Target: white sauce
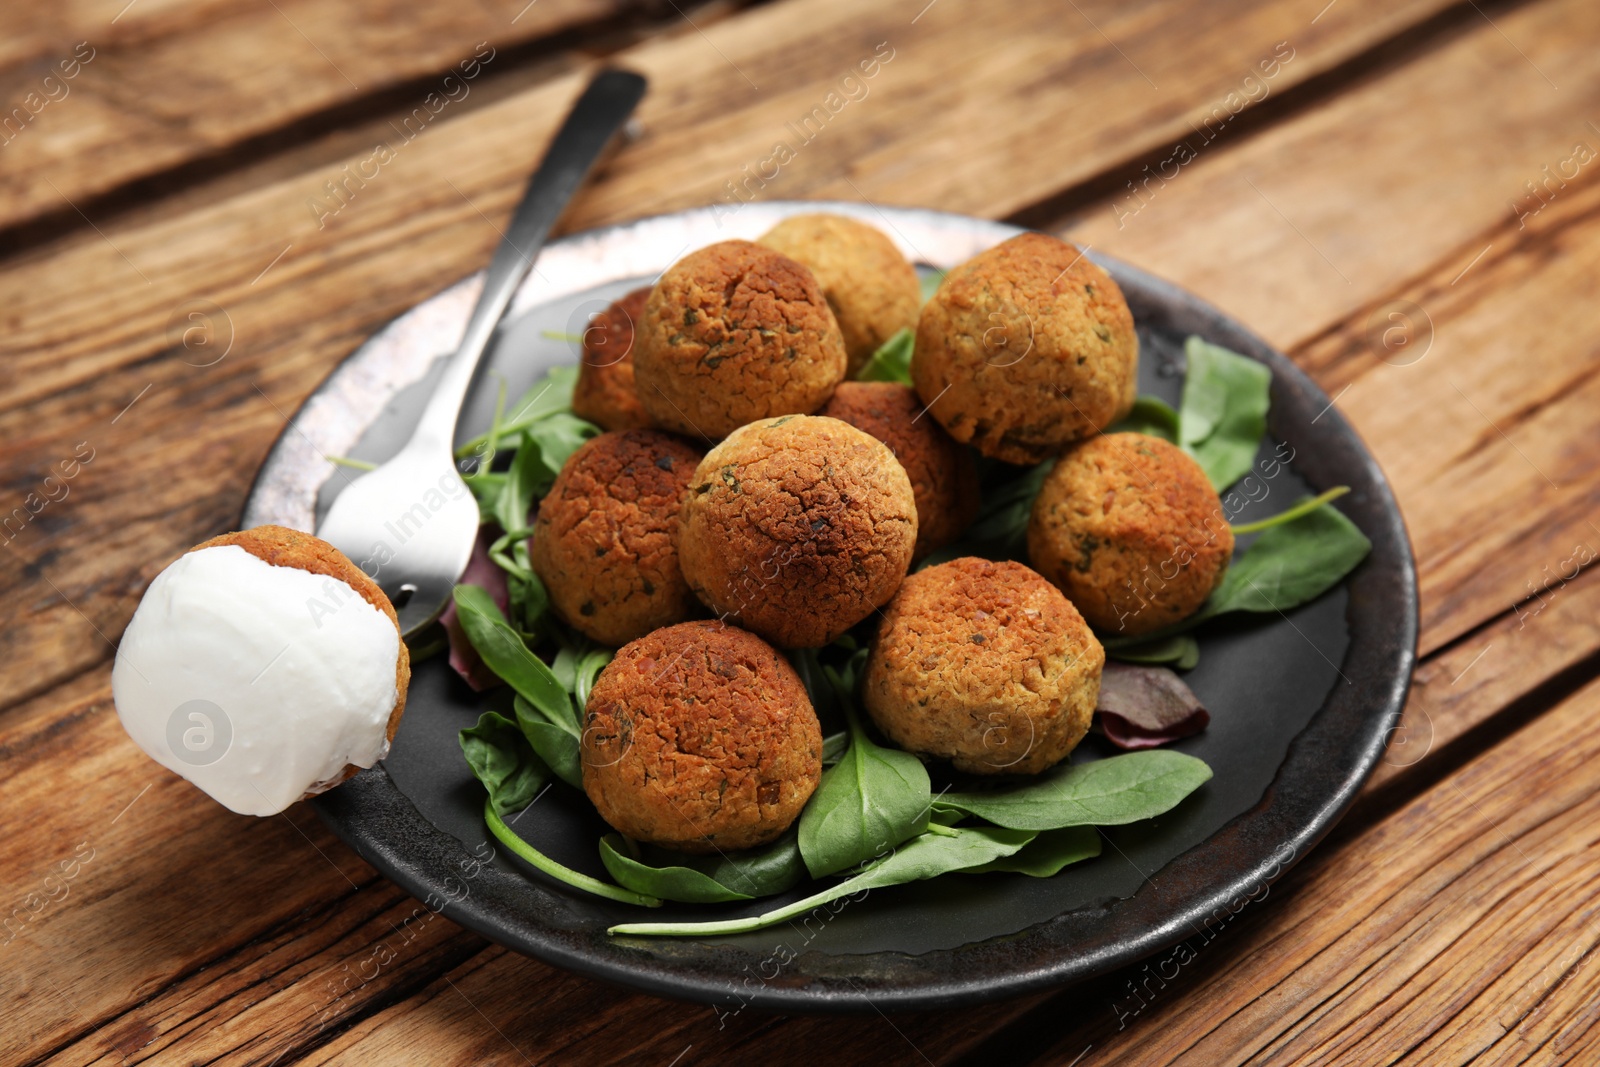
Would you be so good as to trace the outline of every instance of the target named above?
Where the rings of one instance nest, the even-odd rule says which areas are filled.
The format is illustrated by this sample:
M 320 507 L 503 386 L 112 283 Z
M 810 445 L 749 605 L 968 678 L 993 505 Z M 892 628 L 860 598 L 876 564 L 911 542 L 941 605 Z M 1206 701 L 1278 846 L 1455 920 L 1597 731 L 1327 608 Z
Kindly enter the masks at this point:
M 345 582 L 293 568 L 269 565 L 238 546 L 214 546 L 184 555 L 160 573 L 147 591 L 121 640 L 112 678 L 115 705 L 127 734 L 150 756 L 238 814 L 275 815 L 306 793 L 334 779 L 348 763 L 367 768 L 387 753 L 386 726 L 395 703 L 399 637 L 395 625 Z

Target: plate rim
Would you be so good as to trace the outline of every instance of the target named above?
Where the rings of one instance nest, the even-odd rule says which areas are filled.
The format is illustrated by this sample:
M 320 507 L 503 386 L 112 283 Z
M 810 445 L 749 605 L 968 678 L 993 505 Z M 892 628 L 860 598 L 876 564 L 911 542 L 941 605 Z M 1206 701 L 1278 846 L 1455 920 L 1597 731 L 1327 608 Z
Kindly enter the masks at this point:
M 737 947 L 685 940 L 609 938 L 556 929 L 538 914 L 564 908 L 564 893 L 524 875 L 476 863 L 462 842 L 426 821 L 379 763 L 311 802 L 327 826 L 376 869 L 436 912 L 489 939 L 556 966 L 672 999 L 778 1011 L 926 1010 L 984 1002 L 1067 986 L 1133 964 L 1185 940 L 1221 911 L 1270 887 L 1334 827 L 1375 768 L 1404 708 L 1415 664 L 1419 617 L 1416 568 L 1402 513 L 1378 462 L 1327 395 L 1285 355 L 1202 298 L 1128 263 L 1088 251 L 1120 284 L 1164 305 L 1159 314 L 1202 323 L 1205 337 L 1265 363 L 1273 372 L 1269 432 L 1280 441 L 1314 432 L 1319 448 L 1290 462 L 1312 485 L 1331 484 L 1333 472 L 1356 488 L 1340 505 L 1372 541 L 1372 554 L 1348 579 L 1347 621 L 1361 614 L 1340 667 L 1360 677 L 1334 689 L 1289 746 L 1261 799 L 1158 871 L 1164 891 L 1148 880 L 1130 897 L 1110 900 L 1097 910 L 1141 931 L 1096 943 L 1082 918 L 1094 908 L 1063 913 L 1009 936 L 925 953 L 799 953 L 786 960 L 775 979 L 741 987 L 737 977 L 763 958 Z M 255 476 L 240 520 L 245 527 L 271 522 L 309 526 L 310 504 L 296 512 L 284 474 L 304 465 L 305 420 L 327 427 L 371 391 L 374 366 L 404 346 L 425 321 L 437 333 L 438 315 L 463 321 L 482 279 L 481 271 L 447 287 L 397 316 L 340 361 L 287 421 Z M 950 227 L 995 244 L 1026 229 L 951 212 L 810 200 L 749 203 L 737 209 L 747 229 L 801 212 L 830 211 L 886 222 L 905 246 L 895 222 Z M 675 221 L 697 228 L 732 213 L 713 205 L 643 218 L 570 234 L 550 243 L 543 255 L 615 241 L 628 230 Z M 508 318 L 560 294 L 530 277 Z M 1207 878 L 1201 858 L 1222 849 L 1245 856 L 1221 879 Z M 1310 818 L 1291 819 L 1285 796 L 1312 807 Z M 508 924 L 502 910 L 527 905 L 522 928 Z M 1285 781 L 1304 771 L 1321 801 L 1306 801 L 1304 782 Z M 1090 951 L 1064 952 L 1070 937 L 1088 935 Z M 991 941 L 1010 949 L 996 966 Z M 1318 414 L 1305 426 L 1287 424 L 1313 411 Z M 1347 722 L 1359 728 L 1338 737 Z M 1164 903 L 1176 891 L 1180 906 Z

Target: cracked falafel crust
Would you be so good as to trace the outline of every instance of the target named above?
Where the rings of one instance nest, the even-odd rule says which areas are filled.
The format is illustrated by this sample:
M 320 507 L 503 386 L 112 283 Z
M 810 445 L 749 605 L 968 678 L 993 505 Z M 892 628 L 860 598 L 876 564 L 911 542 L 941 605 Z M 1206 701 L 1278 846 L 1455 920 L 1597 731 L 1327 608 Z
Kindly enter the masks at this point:
M 819 213 L 790 216 L 758 239 L 758 243 L 786 255 L 812 269 L 839 324 L 848 355 L 848 375 L 853 377 L 883 343 L 901 329 L 915 329 L 921 301 L 921 288 L 915 269 L 888 236 L 874 227 L 847 216 Z
M 950 760 L 956 769 L 975 774 L 1037 774 L 1056 764 L 1073 750 L 1087 732 L 1098 695 L 1105 652 L 1077 611 L 1055 586 L 1021 563 L 964 557 L 911 574 L 885 612 L 869 656 L 862 687 L 862 702 L 876 725 L 892 742 L 909 751 Z
M 930 411 L 956 440 L 974 445 L 987 457 L 1018 464 L 1038 463 L 1117 420 L 1130 409 L 1136 394 L 1138 343 L 1131 311 L 1114 280 L 1073 246 L 1047 235 L 1031 232 L 1018 235 L 952 269 L 919 317 L 912 370 L 915 387 Z
M 637 397 L 657 426 L 710 440 L 720 439 L 746 423 L 771 416 L 812 412 L 826 402 L 845 373 L 847 359 L 842 334 L 812 271 L 784 255 L 748 241 L 734 240 L 711 245 L 685 256 L 665 272 L 649 296 L 635 335 L 634 368 Z
M 595 316 L 582 335 L 582 352 L 572 400 L 572 410 L 575 415 L 611 431 L 649 428 L 654 424 L 637 398 L 633 354 L 636 326 L 651 290 L 645 287 L 628 293 Z
M 1163 439 L 1136 433 L 1117 433 L 1090 438 L 1067 453 L 1048 474 L 1034 503 L 1028 528 L 1028 552 L 1035 567 L 1057 585 L 1097 629 L 1120 635 L 1143 635 L 1168 627 L 1197 611 L 1224 576 L 1234 548 L 1233 534 L 1205 472 L 1189 454 Z
M 702 452 L 681 439 L 652 429 L 604 433 L 583 444 L 567 461 L 540 505 L 529 547 L 532 567 L 546 586 L 552 604 L 562 619 L 595 641 L 611 646 L 621 645 L 656 628 L 689 619 L 699 607 L 680 570 L 677 551 L 679 511 Z
M 709 619 L 659 629 L 622 647 L 596 680 L 587 703 L 581 745 L 584 790 L 607 823 L 626 836 L 695 854 L 749 848 L 773 841 L 793 823 L 821 780 L 821 728 L 800 678 L 784 656 L 754 634 Z
M 679 545 L 680 563 L 691 588 L 714 613 L 738 623 L 782 647 L 817 647 L 832 641 L 892 597 L 906 574 L 917 537 L 917 511 L 910 479 L 887 445 L 866 433 L 834 418 L 794 415 L 743 426 L 708 453 L 696 471 L 683 507 Z
M 912 558 L 920 558 L 954 540 L 975 520 L 980 506 L 980 489 L 976 463 L 970 451 L 950 438 L 934 419 L 921 417 L 925 409 L 913 388 L 894 382 L 843 382 L 819 415 L 842 420 L 887 444 L 906 471 L 912 486 L 918 518 L 918 537 Z
M 189 552 L 220 546 L 237 546 L 271 566 L 289 567 L 335 579 L 348 585 L 364 600 L 385 615 L 400 634 L 397 612 L 379 585 L 336 547 L 310 534 L 272 524 L 217 536 L 195 546 Z M 409 650 L 401 632 L 396 667 L 396 701 L 386 725 L 386 739 L 392 743 L 404 711 L 410 678 Z M 348 763 L 341 773 L 323 788 L 342 783 L 362 769 Z M 315 794 L 307 792 L 305 799 Z

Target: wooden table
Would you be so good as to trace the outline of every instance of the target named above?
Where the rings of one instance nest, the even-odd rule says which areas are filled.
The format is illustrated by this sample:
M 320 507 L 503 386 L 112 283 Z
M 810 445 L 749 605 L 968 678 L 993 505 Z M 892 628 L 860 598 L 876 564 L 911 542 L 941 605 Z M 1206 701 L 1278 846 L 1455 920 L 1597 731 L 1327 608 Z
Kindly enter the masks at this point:
M 795 1062 L 1319 1063 L 1600 1062 L 1600 576 L 1600 340 L 1600 7 L 1591 0 L 1257 0 L 774 2 L 251 0 L 86 0 L 0 8 L 0 346 L 5 623 L 0 628 L 0 774 L 7 832 L 0 839 L 0 1061 L 276 1063 Z M 1403 505 L 1421 572 L 1423 665 L 1385 763 L 1334 834 L 1183 966 L 1163 962 L 1057 994 L 922 1016 L 731 1017 L 602 985 L 509 953 L 437 918 L 398 929 L 418 905 L 332 838 L 305 806 L 263 821 L 233 816 L 139 754 L 117 725 L 108 684 L 115 643 L 151 576 L 184 548 L 235 525 L 253 471 L 294 409 L 337 362 L 390 317 L 482 265 L 527 174 L 589 69 L 607 55 L 651 77 L 642 130 L 566 218 L 571 229 L 709 202 L 819 197 L 926 206 L 1001 218 L 1063 234 L 1189 287 L 1251 324 L 1316 377 L 1380 457 Z

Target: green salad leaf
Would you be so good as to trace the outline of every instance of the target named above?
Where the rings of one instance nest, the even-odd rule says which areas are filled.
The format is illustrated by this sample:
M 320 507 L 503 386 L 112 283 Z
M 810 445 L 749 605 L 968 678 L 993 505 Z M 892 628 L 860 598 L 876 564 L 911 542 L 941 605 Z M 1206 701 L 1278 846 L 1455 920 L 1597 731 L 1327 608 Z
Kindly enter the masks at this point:
M 918 564 L 918 570 L 960 557 L 972 555 L 990 559 L 1017 559 L 1025 557 L 1027 529 L 1034 501 L 1046 477 L 1054 464 L 1054 459 L 1036 465 L 1000 484 L 991 492 L 985 494 L 977 517 L 957 542 L 931 553 Z M 1004 465 L 995 464 L 983 473 L 985 485 L 991 484 L 991 475 L 1002 475 Z
M 1035 838 L 1016 853 L 976 867 L 963 869 L 960 873 L 975 874 L 997 872 L 1013 872 L 1039 878 L 1052 877 L 1067 865 L 1099 856 L 1102 850 L 1101 836 L 1093 826 L 1073 826 L 1039 832 Z
M 1229 568 L 1222 582 L 1198 615 L 1205 619 L 1233 611 L 1282 612 L 1316 598 L 1346 576 L 1370 552 L 1371 542 L 1337 508 L 1320 506 L 1289 521 L 1265 530 Z
M 1193 636 L 1185 633 L 1154 640 L 1145 640 L 1125 647 L 1107 648 L 1107 655 L 1122 661 L 1149 665 L 1160 664 L 1169 664 L 1180 670 L 1189 670 L 1198 664 L 1199 656 L 1199 644 Z
M 1187 371 L 1178 418 L 1178 443 L 1197 460 L 1219 493 L 1251 470 L 1265 429 L 1272 372 L 1263 364 L 1191 335 L 1186 342 Z
M 1147 750 L 1076 764 L 1065 764 L 1026 784 L 980 792 L 940 794 L 932 801 L 937 808 L 958 810 L 1000 826 L 1020 830 L 1042 831 L 1066 827 L 1120 825 L 1153 817 L 1170 810 L 1212 776 L 1209 766 L 1195 757 L 1169 750 Z
M 485 711 L 475 726 L 459 731 L 459 742 L 469 767 L 488 792 L 491 806 L 501 815 L 520 811 L 527 807 L 548 781 L 550 771 L 535 754 L 517 725 L 496 712 Z
M 913 330 L 903 327 L 882 344 L 873 354 L 857 375 L 857 380 L 892 382 L 908 385 L 912 383 L 910 368 L 915 340 Z
M 925 303 L 930 299 L 942 284 L 947 272 L 937 269 L 930 269 L 920 277 L 921 300 Z
M 518 632 L 510 626 L 487 591 L 476 585 L 457 585 L 453 591 L 458 617 L 469 640 L 487 667 L 542 714 L 553 721 L 559 716 L 571 716 L 571 706 L 568 692 L 553 675 L 549 667 L 529 650 Z
M 790 831 L 768 846 L 726 855 L 687 855 L 654 848 L 644 848 L 642 856 L 633 854 L 628 841 L 618 834 L 607 834 L 600 842 L 602 862 L 619 885 L 647 895 L 685 903 L 708 903 L 757 899 L 787 891 L 807 876 L 794 833 Z
M 1348 486 L 1338 486 L 1314 497 L 1304 498 L 1284 511 L 1272 516 L 1247 523 L 1230 526 L 1236 536 L 1259 532 L 1277 526 L 1283 525 L 1315 510 L 1346 494 L 1351 490 Z
M 810 873 L 816 878 L 851 868 L 922 832 L 927 827 L 931 796 L 930 777 L 920 760 L 906 752 L 877 745 L 867 736 L 854 709 L 846 705 L 850 743 L 838 763 L 824 771 L 818 787 L 799 820 L 799 848 Z M 840 694 L 848 701 L 847 689 Z
M 1164 401 L 1154 396 L 1142 395 L 1137 398 L 1129 414 L 1105 430 L 1106 433 L 1127 432 L 1137 432 L 1158 437 L 1174 443 L 1178 441 L 1180 420 L 1179 413 Z
M 504 820 L 504 816 L 525 810 L 536 799 L 548 773 L 516 725 L 494 712 L 485 712 L 476 726 L 460 731 L 459 740 L 470 767 L 488 793 L 484 807 L 484 818 L 492 834 L 511 852 L 555 879 L 594 895 L 644 906 L 659 906 L 661 899 L 599 881 L 556 862 L 517 836 Z
M 560 366 L 552 368 L 542 379 L 535 382 L 511 408 L 509 416 L 495 421 L 489 431 L 464 443 L 456 451 L 457 458 L 465 458 L 480 454 L 491 441 L 500 437 L 517 435 L 547 417 L 557 414 L 570 414 L 571 401 L 578 374 L 577 366 Z
M 995 827 L 951 828 L 938 827 L 911 839 L 855 875 L 796 902 L 752 917 L 717 921 L 666 923 L 626 923 L 611 927 L 607 932 L 614 935 L 657 936 L 698 936 L 734 934 L 758 930 L 794 918 L 840 900 L 875 889 L 933 878 L 943 874 L 979 866 L 1015 853 L 1033 839 L 1035 834 Z
M 517 835 L 505 822 L 490 801 L 485 803 L 485 820 L 492 834 L 512 853 L 553 878 L 596 896 L 647 907 L 657 907 L 663 903 L 661 898 L 606 883 L 565 866 L 542 853 Z
M 547 716 L 518 693 L 513 703 L 518 727 L 537 754 L 561 780 L 575 788 L 582 789 L 580 745 L 580 730 L 569 716 Z

